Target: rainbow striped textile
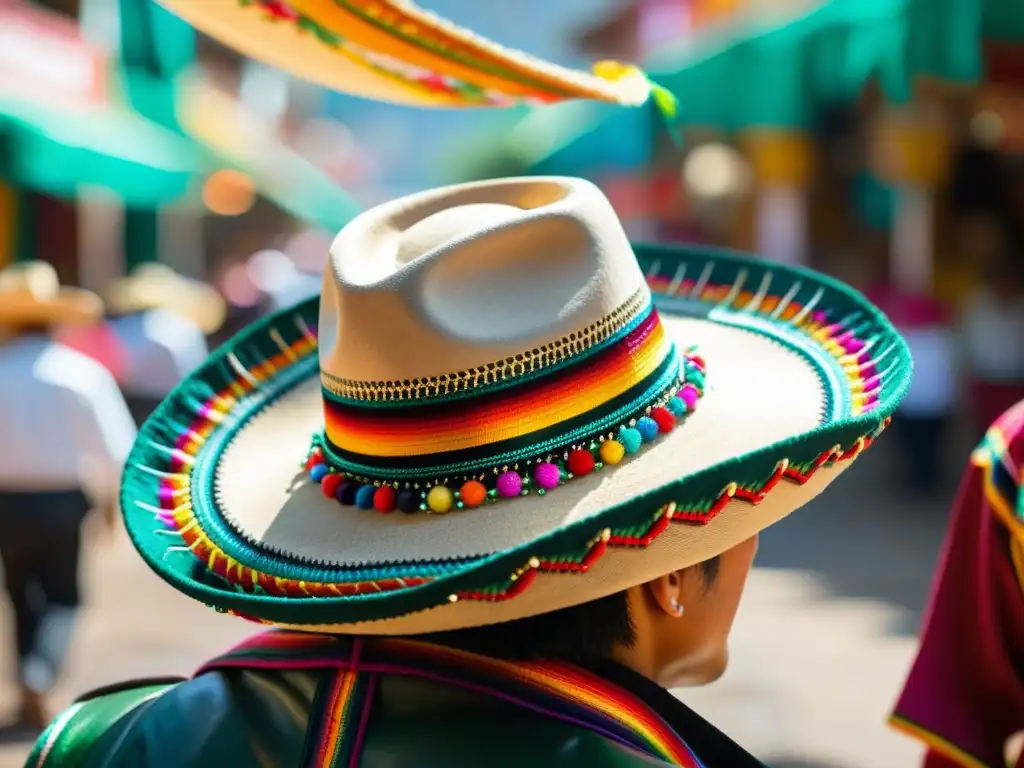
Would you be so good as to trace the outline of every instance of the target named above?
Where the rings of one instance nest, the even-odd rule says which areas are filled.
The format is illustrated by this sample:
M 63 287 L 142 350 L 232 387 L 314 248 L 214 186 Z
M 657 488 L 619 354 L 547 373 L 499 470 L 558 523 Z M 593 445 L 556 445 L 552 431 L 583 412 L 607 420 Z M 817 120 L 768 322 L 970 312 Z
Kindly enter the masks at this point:
M 513 663 L 423 642 L 401 638 L 362 638 L 273 630 L 256 635 L 200 669 L 198 673 L 225 668 L 301 669 L 334 669 L 321 683 L 315 699 L 304 763 L 305 768 L 357 767 L 377 679 L 384 673 L 419 677 L 503 699 L 536 712 L 591 731 L 679 768 L 705 768 L 687 744 L 646 704 L 630 692 L 576 666 L 555 662 Z

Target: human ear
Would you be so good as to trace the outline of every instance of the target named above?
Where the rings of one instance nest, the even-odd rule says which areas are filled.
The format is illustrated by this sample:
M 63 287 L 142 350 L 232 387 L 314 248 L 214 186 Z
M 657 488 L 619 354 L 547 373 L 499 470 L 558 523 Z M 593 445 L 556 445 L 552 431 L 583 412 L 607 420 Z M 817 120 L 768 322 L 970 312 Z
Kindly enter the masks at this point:
M 653 604 L 664 613 L 673 617 L 681 616 L 685 610 L 682 601 L 682 590 L 683 580 L 680 572 L 674 571 L 649 582 L 644 585 L 647 594 Z

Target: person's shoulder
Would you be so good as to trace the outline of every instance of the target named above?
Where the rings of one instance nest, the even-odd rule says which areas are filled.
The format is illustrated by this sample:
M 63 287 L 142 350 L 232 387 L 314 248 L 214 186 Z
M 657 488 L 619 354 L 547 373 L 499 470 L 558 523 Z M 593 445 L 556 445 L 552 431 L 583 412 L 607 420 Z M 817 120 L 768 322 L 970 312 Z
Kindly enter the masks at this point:
M 360 765 L 364 768 L 439 768 L 455 765 L 486 765 L 490 768 L 508 768 L 525 765 L 570 766 L 587 765 L 596 768 L 643 768 L 664 765 L 663 761 L 634 750 L 596 732 L 553 718 L 527 713 L 520 715 L 507 712 L 499 716 L 487 711 L 476 714 L 460 713 L 456 718 L 447 713 L 411 717 L 377 719 L 367 733 Z
M 985 439 L 1000 456 L 1008 459 L 1007 464 L 1011 466 L 1020 466 L 1024 461 L 1024 400 L 1021 400 L 1001 415 L 991 427 Z M 1014 478 L 1019 486 L 1021 478 Z M 998 433 L 994 438 L 992 433 Z
M 38 739 L 26 762 L 26 768 L 47 768 L 65 765 L 106 765 L 105 760 L 95 761 L 94 756 L 96 745 L 112 732 L 124 732 L 147 705 L 182 683 L 182 678 L 154 678 L 129 681 L 95 690 L 81 697 L 54 719 Z
M 229 764 L 234 768 L 253 768 L 260 763 L 254 758 L 244 721 L 237 705 L 234 682 L 222 672 L 211 672 L 188 680 L 178 679 L 137 680 L 94 691 L 81 698 L 57 718 L 37 742 L 27 764 L 33 768 L 49 768 L 57 766 L 84 768 L 207 768 Z

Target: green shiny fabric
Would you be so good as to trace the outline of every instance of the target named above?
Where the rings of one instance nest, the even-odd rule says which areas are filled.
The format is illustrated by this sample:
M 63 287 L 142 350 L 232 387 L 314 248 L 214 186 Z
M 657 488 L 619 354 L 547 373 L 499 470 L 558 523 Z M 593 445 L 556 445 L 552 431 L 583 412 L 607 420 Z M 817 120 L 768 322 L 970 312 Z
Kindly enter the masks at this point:
M 281 768 L 301 766 L 314 698 L 323 671 L 271 671 L 249 670 L 212 672 L 173 686 L 145 686 L 107 693 L 79 704 L 63 716 L 40 739 L 27 764 L 36 768 Z M 596 768 L 639 768 L 666 764 L 622 746 L 591 731 L 542 716 L 500 700 L 412 678 L 388 675 L 382 677 L 358 763 L 361 768 L 444 768 L 485 765 L 491 768 L 530 766 L 586 766 Z

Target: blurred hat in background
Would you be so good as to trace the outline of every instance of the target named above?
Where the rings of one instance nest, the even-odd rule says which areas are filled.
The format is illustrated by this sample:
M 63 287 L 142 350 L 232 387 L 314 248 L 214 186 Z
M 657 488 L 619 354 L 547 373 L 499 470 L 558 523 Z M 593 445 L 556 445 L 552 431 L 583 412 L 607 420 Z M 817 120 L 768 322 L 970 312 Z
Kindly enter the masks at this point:
M 12 265 L 0 271 L 0 326 L 43 327 L 65 324 L 78 324 L 95 322 L 103 316 L 103 302 L 95 293 L 78 288 L 61 286 L 56 270 L 48 262 L 32 261 Z
M 226 315 L 226 302 L 217 290 L 208 284 L 182 276 L 164 264 L 148 263 L 137 266 L 129 276 L 117 279 L 109 286 L 105 296 L 108 309 L 114 314 L 128 314 L 157 309 L 162 309 L 190 318 L 206 335 L 216 332 L 224 322 Z

